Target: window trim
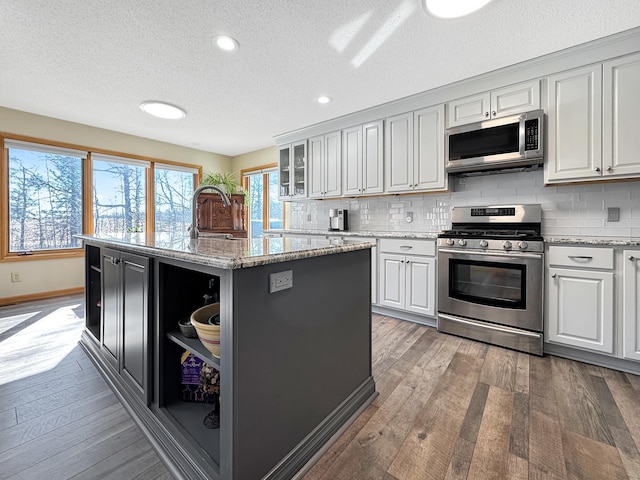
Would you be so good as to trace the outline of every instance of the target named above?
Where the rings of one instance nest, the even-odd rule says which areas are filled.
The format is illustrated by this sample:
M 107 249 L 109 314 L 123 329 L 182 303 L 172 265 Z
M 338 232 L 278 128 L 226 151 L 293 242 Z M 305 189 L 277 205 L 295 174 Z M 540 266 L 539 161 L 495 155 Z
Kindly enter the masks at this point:
M 147 212 L 153 212 L 155 208 L 155 194 L 154 190 L 155 172 L 155 165 L 182 168 L 193 173 L 195 177 L 194 184 L 198 186 L 202 177 L 202 166 L 109 150 L 15 134 L 0 131 L 0 182 L 2 194 L 0 198 L 0 251 L 0 262 L 13 262 L 35 260 L 62 259 L 67 258 L 82 257 L 84 253 L 84 247 L 67 249 L 43 250 L 26 254 L 20 254 L 16 252 L 9 252 L 9 188 L 8 148 L 5 148 L 5 140 L 43 145 L 58 149 L 87 152 L 82 161 L 82 183 L 83 201 L 82 230 L 84 234 L 93 234 L 93 170 L 92 153 L 101 158 L 112 157 L 113 161 L 128 162 L 146 166 L 146 206 Z M 145 222 L 146 232 L 154 232 L 155 216 L 147 214 Z
M 263 185 L 268 185 L 268 178 L 265 179 L 271 171 L 278 171 L 278 163 L 272 163 L 240 170 L 240 174 L 242 187 L 245 191 L 249 191 L 249 176 L 261 173 L 263 174 Z M 269 192 L 268 188 L 263 188 L 263 205 L 269 205 Z M 283 207 L 282 211 L 283 217 L 282 221 L 284 230 L 287 220 L 287 210 L 285 207 L 286 202 L 283 202 Z M 269 230 L 269 218 L 264 216 L 263 217 L 263 230 Z M 249 231 L 249 227 L 251 222 L 249 211 L 246 218 L 247 226 L 247 231 Z

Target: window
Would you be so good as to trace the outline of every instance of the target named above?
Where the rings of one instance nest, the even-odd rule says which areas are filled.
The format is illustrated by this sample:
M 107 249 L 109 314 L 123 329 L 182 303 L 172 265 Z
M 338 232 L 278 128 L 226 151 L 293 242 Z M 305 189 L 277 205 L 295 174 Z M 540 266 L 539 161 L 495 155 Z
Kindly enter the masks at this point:
M 154 190 L 155 194 L 155 232 L 175 232 L 182 233 L 186 232 L 192 221 L 192 197 L 195 186 L 197 169 L 177 166 L 155 164 Z
M 135 160 L 99 154 L 92 154 L 93 176 L 93 217 L 95 234 L 110 234 L 118 232 L 144 232 L 146 221 L 146 168 L 150 166 L 149 162 Z
M 242 172 L 244 187 L 249 193 L 249 200 L 247 216 L 249 219 L 249 230 L 248 235 L 253 238 L 257 238 L 262 237 L 264 229 L 282 229 L 284 221 L 283 207 L 283 203 L 278 200 L 278 192 L 279 186 L 277 169 L 271 167 Z
M 184 235 L 191 222 L 191 202 L 192 194 L 201 174 L 201 168 L 170 161 L 162 161 L 101 153 L 85 147 L 66 145 L 49 145 L 47 140 L 38 141 L 27 137 L 10 138 L 0 135 L 0 261 L 18 261 L 30 258 L 56 258 L 83 255 L 82 244 L 75 236 L 83 233 L 107 236 L 124 232 L 168 232 Z
M 8 253 L 15 253 L 80 248 L 81 242 L 73 236 L 83 232 L 83 189 L 82 164 L 87 152 L 7 139 L 3 144 L 8 151 L 8 184 L 9 188 L 8 229 Z

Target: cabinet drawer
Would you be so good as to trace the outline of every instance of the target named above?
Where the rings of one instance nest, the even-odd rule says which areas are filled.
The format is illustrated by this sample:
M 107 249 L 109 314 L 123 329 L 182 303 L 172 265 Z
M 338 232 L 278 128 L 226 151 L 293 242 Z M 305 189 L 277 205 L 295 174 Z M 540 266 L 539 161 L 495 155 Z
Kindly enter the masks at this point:
M 379 248 L 383 252 L 420 255 L 435 256 L 435 241 L 431 240 L 403 239 L 392 239 L 385 238 L 380 239 Z
M 548 257 L 548 264 L 553 265 L 569 267 L 583 267 L 613 270 L 614 249 L 606 248 L 550 246 Z

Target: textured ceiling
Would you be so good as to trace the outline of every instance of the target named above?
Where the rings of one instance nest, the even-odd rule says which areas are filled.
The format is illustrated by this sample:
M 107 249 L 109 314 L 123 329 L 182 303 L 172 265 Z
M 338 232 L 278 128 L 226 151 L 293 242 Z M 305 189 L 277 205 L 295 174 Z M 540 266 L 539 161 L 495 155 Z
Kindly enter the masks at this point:
M 417 0 L 267 0 L 257 2 L 242 0 L 0 0 L 0 106 L 16 109 L 232 156 L 273 145 L 273 136 L 393 100 L 631 28 L 640 26 L 640 0 L 496 0 L 469 17 L 446 21 L 426 15 Z M 141 100 L 161 100 L 181 106 L 187 111 L 187 118 L 177 121 L 154 119 L 138 109 Z M 240 44 L 240 50 L 227 55 L 214 47 L 211 38 L 220 33 L 232 35 Z M 328 105 L 315 104 L 315 98 L 323 93 L 335 99 Z

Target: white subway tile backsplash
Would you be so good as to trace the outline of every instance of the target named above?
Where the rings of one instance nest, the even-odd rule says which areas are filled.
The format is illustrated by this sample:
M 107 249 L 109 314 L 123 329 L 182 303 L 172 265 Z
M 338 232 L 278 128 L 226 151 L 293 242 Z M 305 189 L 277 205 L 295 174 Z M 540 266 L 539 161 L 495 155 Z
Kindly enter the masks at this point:
M 541 171 L 510 173 L 472 177 L 451 177 L 450 183 L 451 192 L 408 196 L 352 198 L 341 200 L 295 202 L 291 204 L 289 228 L 296 229 L 325 228 L 328 221 L 328 209 L 333 208 L 345 208 L 350 210 L 350 230 L 380 231 L 435 232 L 450 228 L 451 207 L 496 204 L 525 203 L 540 203 L 543 210 L 543 236 L 640 236 L 640 182 L 630 182 L 552 186 L 544 186 L 543 172 Z M 606 222 L 608 207 L 620 207 L 621 222 Z M 413 223 L 408 223 L 404 220 L 407 211 L 413 212 Z M 306 220 L 309 214 L 312 221 Z

